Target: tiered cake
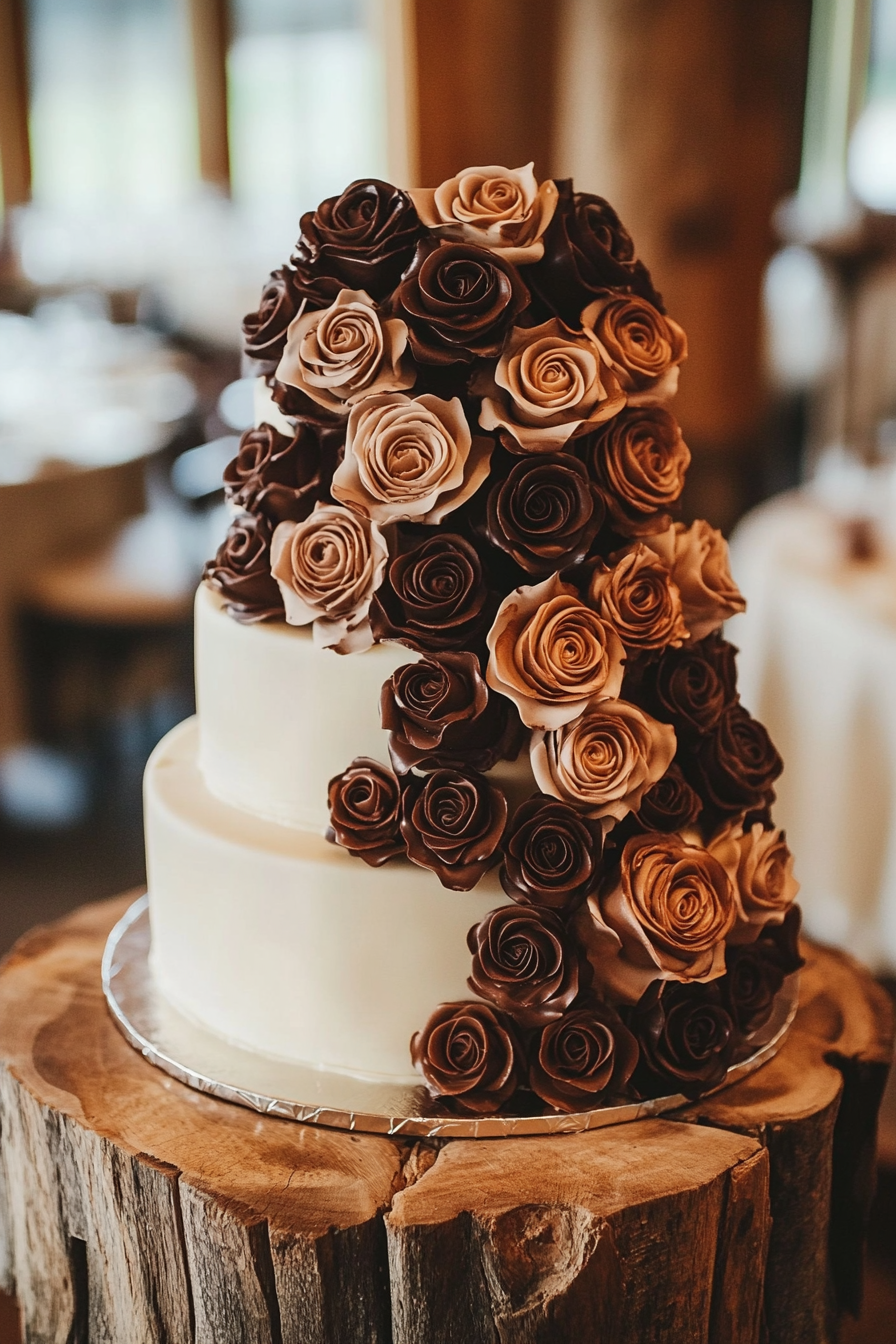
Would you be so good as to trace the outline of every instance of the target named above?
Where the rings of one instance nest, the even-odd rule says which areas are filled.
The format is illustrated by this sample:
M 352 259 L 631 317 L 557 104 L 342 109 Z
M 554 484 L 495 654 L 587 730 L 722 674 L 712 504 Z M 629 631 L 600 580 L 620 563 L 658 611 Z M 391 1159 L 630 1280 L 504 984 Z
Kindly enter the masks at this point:
M 146 772 L 146 816 L 154 979 L 185 1015 L 252 1051 L 371 1079 L 423 1080 L 445 1105 L 477 1114 L 505 1108 L 581 1110 L 628 1097 L 715 1087 L 769 1017 L 784 979 L 798 964 L 792 859 L 768 812 L 781 762 L 765 731 L 738 703 L 734 654 L 718 627 L 744 604 L 729 574 L 724 539 L 707 524 L 676 521 L 689 453 L 669 408 L 687 346 L 611 206 L 564 181 L 537 183 L 531 166 L 470 168 L 433 190 L 403 191 L 379 181 L 358 181 L 305 217 L 293 259 L 270 277 L 258 311 L 244 321 L 246 359 L 257 380 L 256 419 L 224 477 L 235 518 L 196 598 L 197 716 L 162 741 Z

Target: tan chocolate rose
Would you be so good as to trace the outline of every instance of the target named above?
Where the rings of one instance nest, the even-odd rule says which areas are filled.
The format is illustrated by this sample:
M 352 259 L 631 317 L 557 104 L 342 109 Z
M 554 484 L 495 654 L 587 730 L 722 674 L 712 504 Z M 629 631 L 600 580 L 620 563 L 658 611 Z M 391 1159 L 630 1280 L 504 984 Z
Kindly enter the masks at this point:
M 615 415 L 626 403 L 615 377 L 603 361 L 600 349 L 591 332 L 574 332 L 554 318 L 534 328 L 514 328 L 509 334 L 493 377 L 484 375 L 473 389 L 483 396 L 479 423 L 488 430 L 503 429 L 511 436 L 506 446 L 520 453 L 551 452 L 563 446 L 572 436 L 584 433 Z
M 617 699 L 604 702 L 586 711 L 579 719 L 556 730 L 533 732 L 529 754 L 535 779 L 541 791 L 571 804 L 588 817 L 605 819 L 605 829 L 638 808 L 645 792 L 662 777 L 676 753 L 675 729 L 656 720 L 633 704 Z
M 301 523 L 283 522 L 275 529 L 271 549 L 272 572 L 282 592 L 287 623 L 299 626 L 313 623 L 314 642 L 320 647 L 332 648 L 339 653 L 360 652 L 373 644 L 368 613 L 372 595 L 382 581 L 388 559 L 388 547 L 376 523 L 342 506 L 318 503 L 310 516 Z
M 332 306 L 323 310 L 299 313 L 289 325 L 286 346 L 276 372 L 277 381 L 299 389 L 326 408 L 337 413 L 345 413 L 352 403 L 365 396 L 410 388 L 416 380 L 416 372 L 407 354 L 408 329 L 404 322 L 395 318 L 381 320 L 373 300 L 362 290 L 342 289 Z
M 519 264 L 536 262 L 542 258 L 544 250 L 542 236 L 553 216 L 558 200 L 557 186 L 550 179 L 538 185 L 533 172 L 534 164 L 514 170 L 499 166 L 476 167 L 465 169 L 435 189 L 413 189 L 409 191 L 421 221 L 437 235 L 462 241 L 499 252 L 506 260 Z
M 473 494 L 488 473 L 493 441 L 482 436 L 472 437 L 459 398 L 446 401 L 428 393 L 414 399 L 400 393 L 368 396 L 354 406 L 349 415 L 344 459 L 335 472 L 331 488 L 334 497 L 380 523 L 409 519 L 429 524 L 438 523 Z
M 645 544 L 655 551 L 666 564 L 681 595 L 683 617 L 692 640 L 699 640 L 718 628 L 730 617 L 745 610 L 746 604 L 730 573 L 727 543 L 721 533 L 703 520 L 698 520 L 688 528 L 679 522 L 658 535 L 645 537 Z
M 668 402 L 677 391 L 680 363 L 687 357 L 687 340 L 683 329 L 645 300 L 632 295 L 598 299 L 582 312 L 583 327 L 592 329 L 631 405 L 650 405 Z
M 523 723 L 532 728 L 556 729 L 578 717 L 589 705 L 618 696 L 623 677 L 623 647 L 614 629 L 578 599 L 575 589 L 555 574 L 540 584 L 517 588 L 502 603 L 487 638 L 490 656 L 485 678 L 490 686 L 515 702 Z
M 799 884 L 793 874 L 793 857 L 786 843 L 784 832 L 778 829 L 766 830 L 757 822 L 745 833 L 740 823 L 732 823 L 712 839 L 708 848 L 727 871 L 734 888 L 738 919 L 729 940 L 733 943 L 752 942 L 766 924 L 780 924 L 799 890 Z
M 707 982 L 725 973 L 725 941 L 736 915 L 733 887 L 723 865 L 704 847 L 675 835 L 648 833 L 633 837 L 624 845 L 617 882 L 603 892 L 591 896 L 577 920 L 577 929 L 586 946 L 599 983 L 611 997 L 635 1003 L 651 981 Z
M 649 547 L 640 542 L 625 551 L 610 569 L 595 569 L 589 589 L 589 599 L 602 617 L 615 628 L 627 650 L 659 650 L 669 646 L 678 647 L 688 638 L 688 630 L 684 623 L 680 596 L 666 565 Z

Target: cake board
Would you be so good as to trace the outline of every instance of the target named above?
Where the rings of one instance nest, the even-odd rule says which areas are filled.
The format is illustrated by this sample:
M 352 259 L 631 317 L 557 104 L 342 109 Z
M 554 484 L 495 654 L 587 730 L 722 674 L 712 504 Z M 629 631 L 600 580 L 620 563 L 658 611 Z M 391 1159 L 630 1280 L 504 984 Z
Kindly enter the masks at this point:
M 262 1341 L 266 1344 L 477 1344 L 588 1338 L 619 1341 L 818 1341 L 833 1338 L 839 1313 L 860 1303 L 863 1229 L 873 1185 L 876 1114 L 892 1052 L 893 1024 L 889 999 L 859 966 L 842 954 L 806 945 L 799 1013 L 778 1055 L 750 1077 L 671 1115 L 584 1133 L 452 1142 L 349 1133 L 260 1115 L 185 1087 L 141 1058 L 117 1030 L 102 996 L 100 965 L 108 933 L 135 898 L 89 906 L 22 939 L 0 972 L 0 1282 L 19 1297 L 28 1341 Z

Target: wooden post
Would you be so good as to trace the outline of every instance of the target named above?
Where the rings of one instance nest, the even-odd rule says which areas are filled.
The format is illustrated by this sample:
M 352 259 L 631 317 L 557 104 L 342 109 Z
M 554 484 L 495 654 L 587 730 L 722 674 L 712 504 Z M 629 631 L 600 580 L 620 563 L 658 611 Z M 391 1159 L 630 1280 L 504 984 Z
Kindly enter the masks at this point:
M 227 195 L 230 191 L 230 167 L 226 62 L 230 36 L 229 9 L 228 0 L 189 0 L 198 127 L 200 173 L 201 179 Z
M 778 1057 L 743 1082 L 671 1116 L 588 1133 L 502 1140 L 413 1143 L 290 1123 L 192 1092 L 146 1063 L 118 1034 L 101 997 L 100 960 L 106 935 L 130 898 L 90 906 L 21 940 L 0 971 L 0 1288 L 18 1293 L 28 1343 L 261 1344 L 546 1344 L 575 1339 L 619 1344 L 825 1344 L 835 1337 L 839 1311 L 858 1308 L 864 1222 L 870 1197 L 876 1117 L 893 1045 L 892 1007 L 886 994 L 848 956 L 808 947 L 797 1020 Z
M 29 202 L 31 194 L 31 162 L 28 129 L 29 99 L 25 9 L 23 0 L 0 0 L 0 169 L 2 180 L 4 211 Z

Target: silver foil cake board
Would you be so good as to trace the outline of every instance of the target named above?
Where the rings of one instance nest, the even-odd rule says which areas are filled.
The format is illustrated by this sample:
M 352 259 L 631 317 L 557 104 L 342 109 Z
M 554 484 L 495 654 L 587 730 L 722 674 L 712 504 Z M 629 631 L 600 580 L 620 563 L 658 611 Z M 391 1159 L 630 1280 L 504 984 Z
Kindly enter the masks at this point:
M 102 963 L 103 990 L 112 1016 L 129 1043 L 151 1063 L 193 1089 L 262 1113 L 304 1123 L 382 1135 L 448 1138 L 486 1138 L 578 1132 L 655 1116 L 688 1104 L 688 1099 L 678 1094 L 569 1114 L 501 1114 L 478 1117 L 447 1114 L 423 1087 L 370 1081 L 265 1057 L 229 1043 L 180 1014 L 156 990 L 149 969 L 150 927 L 147 896 L 142 896 L 130 908 L 109 934 Z M 798 974 L 785 981 L 770 1022 L 753 1036 L 754 1053 L 730 1068 L 722 1087 L 749 1075 L 777 1053 L 795 1016 L 798 996 Z

